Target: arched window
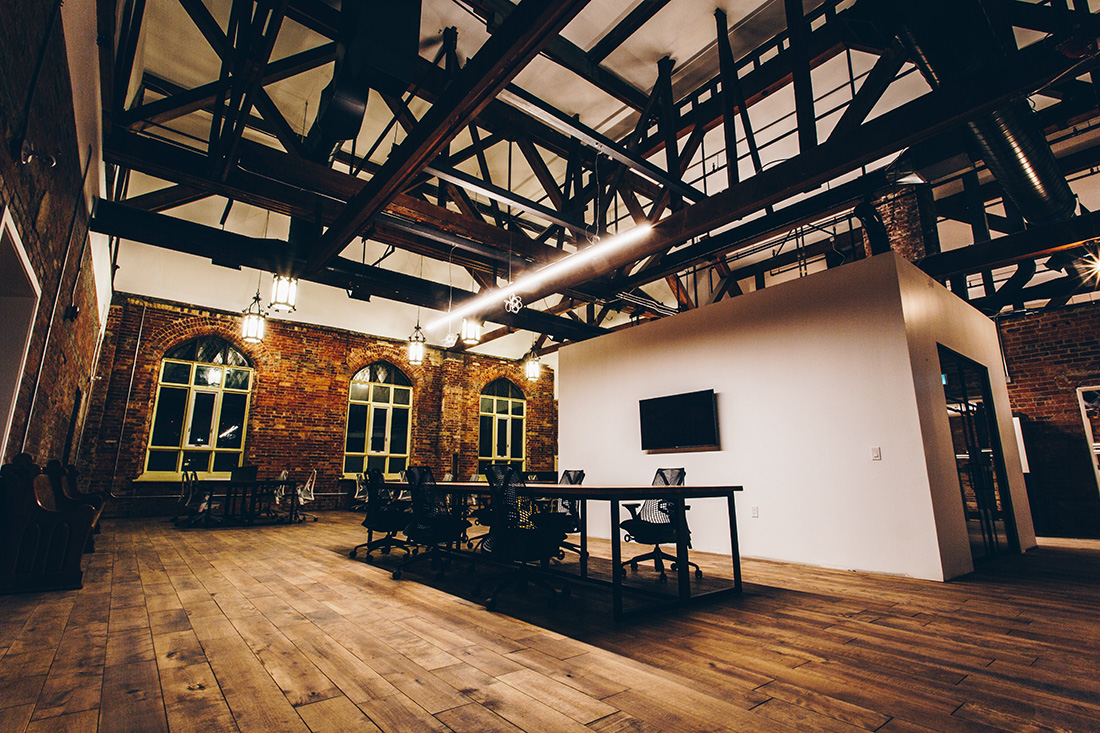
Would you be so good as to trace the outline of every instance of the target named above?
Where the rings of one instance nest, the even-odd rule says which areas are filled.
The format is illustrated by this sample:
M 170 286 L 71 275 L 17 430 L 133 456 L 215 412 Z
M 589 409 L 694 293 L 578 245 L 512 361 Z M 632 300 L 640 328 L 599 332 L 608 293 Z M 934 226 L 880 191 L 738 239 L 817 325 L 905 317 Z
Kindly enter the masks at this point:
M 368 365 L 354 375 L 350 384 L 344 467 L 345 474 L 358 474 L 369 468 L 378 468 L 387 474 L 396 474 L 404 470 L 408 464 L 411 428 L 412 385 L 407 376 L 391 364 L 379 361 Z
M 493 463 L 510 463 L 520 471 L 524 470 L 525 448 L 525 411 L 526 403 L 522 393 L 516 385 L 504 378 L 498 378 L 485 387 L 480 396 L 479 405 L 479 473 L 485 473 L 486 467 Z
M 203 336 L 169 349 L 161 364 L 145 471 L 177 474 L 185 470 L 193 470 L 203 474 L 226 474 L 241 465 L 254 371 L 246 356 L 227 341 L 217 336 Z

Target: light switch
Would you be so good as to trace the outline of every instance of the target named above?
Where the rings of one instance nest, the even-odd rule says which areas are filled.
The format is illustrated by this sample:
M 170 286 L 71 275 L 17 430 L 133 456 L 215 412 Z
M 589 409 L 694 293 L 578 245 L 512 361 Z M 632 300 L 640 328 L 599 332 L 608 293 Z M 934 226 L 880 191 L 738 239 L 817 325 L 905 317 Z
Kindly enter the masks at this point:
M 752 505 L 750 508 L 751 518 L 759 518 L 759 507 L 756 505 Z
M 874 461 L 882 461 L 881 448 L 878 446 L 873 446 L 871 449 L 871 459 Z

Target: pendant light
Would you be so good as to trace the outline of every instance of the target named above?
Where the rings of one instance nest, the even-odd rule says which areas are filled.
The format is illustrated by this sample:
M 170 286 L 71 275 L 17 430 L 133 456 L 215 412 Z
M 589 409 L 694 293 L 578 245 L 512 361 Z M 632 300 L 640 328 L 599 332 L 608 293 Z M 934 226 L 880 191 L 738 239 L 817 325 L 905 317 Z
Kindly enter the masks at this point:
M 289 276 L 279 275 L 275 275 L 273 281 L 271 301 L 269 309 L 273 311 L 290 312 L 296 310 L 296 301 L 297 279 Z
M 260 343 L 264 336 L 266 314 L 262 309 L 259 289 L 258 287 L 256 293 L 250 305 L 243 311 L 244 315 L 242 321 L 242 339 L 248 343 Z
M 425 354 L 425 346 L 426 338 L 422 330 L 418 319 L 417 323 L 413 331 L 408 340 L 408 359 L 410 364 L 417 366 L 422 364 Z
M 480 321 L 471 317 L 467 317 L 462 319 L 461 332 L 461 339 L 464 344 L 468 346 L 475 346 L 480 342 L 482 325 Z
M 525 367 L 525 373 L 528 381 L 538 381 L 541 371 L 539 355 L 536 354 L 534 344 L 526 356 Z

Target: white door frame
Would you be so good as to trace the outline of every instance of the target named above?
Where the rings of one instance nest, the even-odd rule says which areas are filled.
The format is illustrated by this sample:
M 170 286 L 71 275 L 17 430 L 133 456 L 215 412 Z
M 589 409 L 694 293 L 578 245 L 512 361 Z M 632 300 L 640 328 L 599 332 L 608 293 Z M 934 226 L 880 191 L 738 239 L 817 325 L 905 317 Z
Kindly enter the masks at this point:
M 0 455 L 6 450 L 33 332 L 33 328 L 41 295 L 41 288 L 20 237 L 9 207 L 5 207 L 0 223 L 0 304 L 5 315 L 0 321 L 0 414 L 3 441 L 0 445 Z M 3 456 L 5 463 L 11 457 Z

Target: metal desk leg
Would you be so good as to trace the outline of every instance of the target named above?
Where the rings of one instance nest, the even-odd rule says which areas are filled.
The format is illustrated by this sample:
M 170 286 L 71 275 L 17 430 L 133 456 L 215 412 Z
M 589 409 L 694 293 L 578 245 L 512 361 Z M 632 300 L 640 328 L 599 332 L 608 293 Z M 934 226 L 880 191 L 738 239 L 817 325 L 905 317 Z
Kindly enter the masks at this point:
M 613 616 L 616 621 L 622 617 L 623 589 L 622 590 L 623 574 L 621 566 L 621 539 L 619 514 L 620 510 L 619 500 L 611 498 L 611 531 L 612 565 L 613 607 Z
M 683 601 L 689 600 L 691 595 L 690 584 L 690 567 L 688 563 L 688 551 L 689 533 L 686 520 L 686 505 L 683 497 L 677 497 L 674 502 L 675 507 L 677 567 L 678 590 L 679 598 Z
M 588 559 L 587 510 L 586 499 L 579 500 L 578 508 L 580 519 L 580 547 L 581 551 L 580 562 L 580 575 L 583 580 L 588 577 L 587 567 Z
M 730 525 L 731 554 L 734 574 L 734 587 L 737 592 L 741 592 L 742 588 L 742 581 L 739 548 L 739 543 L 737 530 L 735 504 L 733 492 L 729 492 L 727 496 L 729 525 Z

